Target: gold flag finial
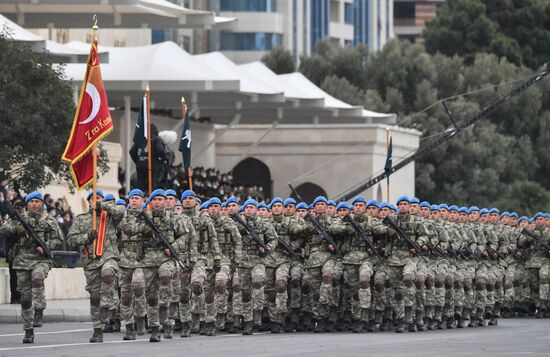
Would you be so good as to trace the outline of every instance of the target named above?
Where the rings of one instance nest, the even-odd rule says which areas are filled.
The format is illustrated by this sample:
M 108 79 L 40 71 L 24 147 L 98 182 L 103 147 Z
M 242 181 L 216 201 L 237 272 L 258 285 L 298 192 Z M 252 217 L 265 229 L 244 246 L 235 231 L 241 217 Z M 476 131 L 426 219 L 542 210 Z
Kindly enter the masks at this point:
M 147 82 L 146 88 L 146 92 L 149 92 L 150 90 L 149 83 Z
M 184 96 L 182 96 L 181 101 L 183 104 L 186 104 L 186 101 Z
M 94 14 L 92 19 L 93 19 L 92 33 L 92 37 L 95 41 L 97 38 L 98 27 L 97 22 L 97 16 L 98 15 Z

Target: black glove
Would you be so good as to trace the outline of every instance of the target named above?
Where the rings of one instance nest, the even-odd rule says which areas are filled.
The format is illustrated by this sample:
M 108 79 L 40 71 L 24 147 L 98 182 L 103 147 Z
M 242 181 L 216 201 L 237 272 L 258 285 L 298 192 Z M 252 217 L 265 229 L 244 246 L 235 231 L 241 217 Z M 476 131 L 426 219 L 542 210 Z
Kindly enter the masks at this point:
M 98 234 L 97 230 L 90 230 L 88 233 L 88 240 L 89 242 L 93 242 L 96 238 L 97 240 Z
M 221 267 L 221 263 L 219 259 L 215 259 L 213 264 L 213 268 L 216 273 L 220 271 Z
M 22 224 L 17 224 L 15 227 L 15 234 L 19 236 L 23 236 L 26 232 L 26 231 Z
M 152 237 L 153 235 L 153 231 L 148 225 L 144 225 L 144 227 L 142 231 L 142 234 L 146 237 Z

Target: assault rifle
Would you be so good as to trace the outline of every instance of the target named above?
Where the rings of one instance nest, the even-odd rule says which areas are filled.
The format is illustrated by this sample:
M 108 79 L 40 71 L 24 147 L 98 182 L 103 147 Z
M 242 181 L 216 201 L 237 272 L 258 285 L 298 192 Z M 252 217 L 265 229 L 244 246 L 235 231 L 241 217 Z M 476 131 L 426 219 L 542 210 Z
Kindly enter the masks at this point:
M 429 249 L 437 255 L 441 257 L 450 262 L 447 257 L 446 255 L 439 245 L 435 246 L 434 246 L 432 242 L 428 239 L 426 245 Z
M 543 242 L 542 239 L 533 232 L 528 230 L 524 228 L 521 233 L 526 235 L 534 239 L 537 245 L 547 251 L 550 251 L 550 245 L 547 245 L 549 244 Z
M 234 213 L 229 216 L 234 220 L 234 221 L 244 227 L 244 228 L 247 232 L 250 238 L 254 241 L 257 246 L 263 248 L 266 254 L 268 254 L 274 261 L 276 260 L 270 252 L 270 249 L 265 243 L 257 234 L 256 232 L 252 230 L 239 214 L 235 213 Z
M 491 247 L 490 243 L 487 243 L 485 247 L 488 254 L 491 259 L 495 260 L 499 258 L 499 254 Z
M 187 271 L 188 267 L 178 258 L 178 254 L 173 247 L 169 241 L 164 236 L 161 231 L 158 227 L 144 211 L 141 211 L 137 216 L 138 220 L 143 221 L 153 232 L 153 237 L 157 245 L 164 248 L 169 250 L 171 256 L 181 268 L 183 271 Z
M 343 221 L 350 224 L 351 226 L 355 231 L 361 240 L 366 243 L 369 248 L 372 252 L 372 254 L 379 257 L 381 255 L 380 254 L 376 247 L 375 247 L 373 242 L 372 242 L 349 214 L 347 214 L 343 217 Z
M 292 257 L 301 257 L 298 253 L 293 250 L 285 241 L 279 238 L 277 240 L 278 244 L 278 248 L 279 247 Z
M 22 226 L 26 232 L 30 240 L 34 242 L 38 247 L 42 248 L 43 252 L 43 255 L 51 261 L 54 267 L 58 267 L 53 257 L 52 253 L 45 242 L 40 238 L 29 224 L 25 219 L 11 204 L 8 200 L 6 200 L 8 215 L 13 219 L 19 222 Z
M 476 261 L 480 261 L 482 259 L 478 250 L 473 251 L 468 247 L 464 247 L 465 257 L 470 258 L 468 257 L 473 257 Z
M 420 256 L 426 261 L 426 258 L 421 255 L 422 249 L 419 245 L 418 243 L 411 239 L 411 237 L 406 233 L 388 216 L 383 219 L 383 223 L 396 231 L 400 239 L 404 240 L 411 249 L 415 249 L 416 251 L 416 255 Z

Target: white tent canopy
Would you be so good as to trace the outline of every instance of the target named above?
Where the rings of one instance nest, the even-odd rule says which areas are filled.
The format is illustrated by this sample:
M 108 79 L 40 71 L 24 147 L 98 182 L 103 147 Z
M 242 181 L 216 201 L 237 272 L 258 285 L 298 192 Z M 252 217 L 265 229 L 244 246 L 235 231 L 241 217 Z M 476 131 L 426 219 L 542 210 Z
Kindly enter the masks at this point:
M 179 6 L 166 0 L 35 0 L 5 0 L 0 3 L 0 12 L 19 24 L 28 28 L 88 28 L 92 26 L 92 15 L 96 13 L 99 26 L 105 28 L 208 28 L 216 25 L 217 20 L 221 26 L 227 26 L 237 20 L 233 18 L 222 18 L 216 19 L 213 12 L 194 10 Z

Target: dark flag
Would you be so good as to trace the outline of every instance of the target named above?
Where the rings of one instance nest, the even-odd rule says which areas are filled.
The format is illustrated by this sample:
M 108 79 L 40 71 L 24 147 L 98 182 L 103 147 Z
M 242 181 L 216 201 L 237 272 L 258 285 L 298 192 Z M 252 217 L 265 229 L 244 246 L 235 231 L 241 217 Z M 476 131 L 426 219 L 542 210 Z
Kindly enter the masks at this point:
M 133 139 L 133 143 L 140 149 L 144 151 L 147 147 L 147 141 L 148 117 L 147 119 L 148 111 L 146 110 L 147 106 L 147 97 L 144 96 L 143 98 L 141 107 L 138 116 L 135 128 Z
M 191 135 L 189 113 L 190 112 L 187 108 L 183 100 L 183 105 L 185 108 L 185 119 L 184 126 L 182 132 L 181 139 L 179 147 L 179 151 L 182 153 L 184 169 L 186 174 L 188 173 L 188 170 L 191 165 L 191 141 L 192 143 Z
M 387 153 L 387 157 L 385 165 L 384 170 L 387 176 L 387 182 L 389 186 L 389 180 L 392 168 L 392 137 L 390 137 Z

